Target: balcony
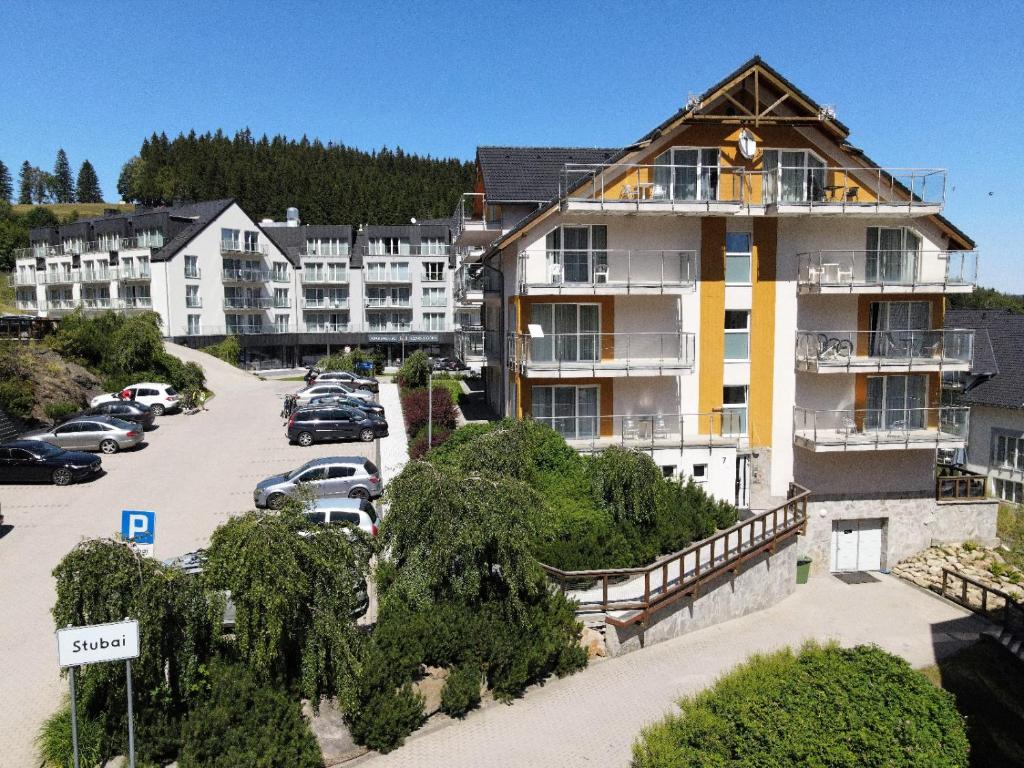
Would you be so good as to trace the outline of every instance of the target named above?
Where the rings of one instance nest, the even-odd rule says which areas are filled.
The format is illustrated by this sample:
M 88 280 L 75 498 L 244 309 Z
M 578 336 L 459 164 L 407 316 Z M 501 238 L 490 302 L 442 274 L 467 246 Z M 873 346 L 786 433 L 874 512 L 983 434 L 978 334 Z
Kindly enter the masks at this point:
M 149 250 L 162 247 L 164 243 L 162 237 L 152 238 L 143 238 L 134 237 L 130 238 L 121 238 L 118 244 L 118 252 L 137 250 Z
M 365 304 L 366 309 L 412 309 L 411 301 L 410 297 L 401 298 L 389 297 L 366 297 Z
M 223 308 L 234 310 L 259 310 L 269 308 L 273 306 L 273 299 L 269 297 L 231 296 L 225 296 L 223 300 Z
M 85 312 L 97 312 L 110 310 L 114 308 L 114 300 L 109 297 L 97 297 L 93 298 L 82 298 L 81 305 Z
M 399 259 L 407 256 L 420 257 L 427 257 L 434 256 L 440 258 L 446 258 L 450 251 L 450 246 L 445 243 L 431 243 L 423 245 L 419 245 L 403 242 L 399 243 L 396 250 L 393 246 L 377 245 L 371 243 L 359 246 L 359 252 L 364 258 L 377 259 Z
M 61 247 L 49 245 L 38 244 L 33 246 L 14 249 L 13 253 L 15 260 L 24 259 L 38 259 L 56 257 L 63 255 Z
M 485 331 L 481 330 L 473 330 L 461 329 L 456 332 L 455 341 L 455 347 L 457 356 L 464 361 L 471 360 L 479 361 L 485 359 Z
M 737 424 L 730 420 L 730 415 L 718 412 L 699 414 L 642 414 L 548 417 L 532 416 L 533 420 L 551 427 L 565 438 L 569 445 L 578 451 L 597 452 L 611 446 L 649 450 L 662 448 L 723 447 L 735 446 L 745 441 L 745 436 L 738 433 Z
M 799 263 L 798 284 L 800 293 L 839 294 L 862 293 L 968 293 L 973 290 L 977 280 L 978 255 L 976 251 L 824 250 L 798 254 Z
M 102 268 L 104 269 L 83 269 L 80 273 L 80 281 L 83 283 L 103 283 L 112 281 L 118 279 L 118 269 Z
M 461 245 L 475 247 L 486 246 L 501 234 L 501 221 L 495 214 L 495 209 L 486 203 L 485 195 L 481 193 L 464 193 L 460 198 L 453 216 L 453 241 Z
M 797 333 L 796 352 L 796 370 L 804 372 L 829 373 L 881 373 L 969 371 L 973 355 L 974 330 L 935 329 L 911 331 L 801 331 Z
M 226 268 L 222 270 L 222 282 L 243 283 L 264 283 L 269 281 L 270 277 L 269 271 L 256 268 Z
M 300 273 L 300 279 L 303 284 L 345 284 L 349 283 L 348 270 L 305 270 Z
M 813 410 L 795 406 L 794 411 L 794 442 L 797 446 L 817 452 L 900 450 L 950 448 L 965 448 L 968 432 L 968 409 L 958 407 L 820 410 Z
M 220 246 L 221 254 L 225 254 L 232 255 L 236 254 L 249 255 L 267 255 L 269 252 L 268 246 L 263 244 L 246 242 L 238 240 L 222 240 Z
M 327 309 L 349 309 L 349 301 L 348 297 L 342 298 L 333 298 L 326 297 L 322 298 L 302 298 L 302 309 L 322 310 Z
M 37 275 L 35 271 L 28 272 L 14 272 L 9 277 L 9 285 L 13 287 L 26 286 L 35 286 L 37 283 Z
M 63 315 L 73 311 L 77 308 L 78 304 L 73 299 L 59 299 L 47 298 L 40 308 L 45 310 L 49 316 L 54 316 Z
M 693 370 L 695 347 L 694 334 L 681 332 L 611 333 L 576 333 L 548 334 L 535 338 L 525 334 L 510 334 L 507 339 L 509 363 L 525 377 L 578 378 L 664 375 Z
M 411 273 L 408 269 L 400 270 L 390 269 L 392 270 L 380 269 L 376 270 L 366 269 L 364 277 L 364 283 L 369 284 L 392 283 L 412 283 Z
M 939 214 L 944 207 L 947 173 L 942 169 L 786 166 L 770 171 L 747 171 L 741 168 L 719 166 L 656 164 L 622 164 L 568 164 L 562 168 L 559 192 L 563 210 L 581 213 L 606 212 L 657 214 L 722 215 L 762 212 L 778 215 L 836 214 L 865 216 L 906 215 L 921 216 Z
M 185 302 L 186 308 L 193 309 L 197 309 L 202 308 L 202 297 L 197 295 L 186 295 Z
M 941 465 L 936 466 L 936 500 L 953 502 L 978 501 L 986 498 L 987 477 L 957 465 Z
M 118 278 L 120 282 L 141 281 L 148 281 L 151 277 L 151 271 L 148 264 L 142 265 L 122 264 L 118 269 Z
M 345 259 L 349 258 L 351 254 L 351 250 L 347 242 L 342 245 L 332 246 L 323 244 L 312 246 L 307 245 L 301 246 L 293 251 L 302 257 L 311 258 L 321 258 Z
M 79 281 L 79 270 L 75 269 L 70 269 L 66 270 L 48 270 L 44 272 L 41 271 L 37 273 L 37 278 L 40 285 L 69 285 Z
M 471 275 L 464 265 L 456 271 L 454 281 L 454 294 L 456 302 L 460 304 L 479 304 L 483 301 L 484 279 L 482 274 L 483 266 L 478 267 L 476 275 Z
M 25 299 L 17 298 L 15 305 L 17 310 L 30 311 L 35 312 L 38 308 L 38 302 L 34 299 Z M 44 306 L 45 308 L 45 301 Z
M 153 306 L 151 297 L 137 296 L 139 297 L 124 297 L 116 300 L 115 306 L 126 311 L 151 311 Z
M 661 294 L 672 291 L 694 291 L 696 284 L 696 255 L 694 251 L 672 250 L 623 250 L 569 251 L 555 251 L 525 252 L 519 255 L 517 279 L 521 293 L 534 295 L 587 294 Z
M 340 322 L 308 323 L 303 324 L 304 333 L 347 333 L 350 329 L 350 324 L 346 322 L 344 323 Z

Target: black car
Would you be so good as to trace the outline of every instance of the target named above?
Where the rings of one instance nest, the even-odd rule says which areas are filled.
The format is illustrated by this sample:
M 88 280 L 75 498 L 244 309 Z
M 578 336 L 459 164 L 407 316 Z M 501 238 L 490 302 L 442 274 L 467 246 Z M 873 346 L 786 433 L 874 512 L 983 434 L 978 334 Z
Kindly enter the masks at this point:
M 309 402 L 309 406 L 338 405 L 362 411 L 373 417 L 380 419 L 385 419 L 385 412 L 383 406 L 363 400 L 347 396 L 331 395 L 325 395 L 313 398 Z
M 100 457 L 82 452 L 65 450 L 45 442 L 32 440 L 14 440 L 0 444 L 0 482 L 51 482 L 56 485 L 66 486 L 73 482 L 83 480 L 100 472 L 102 463 Z
M 354 439 L 369 442 L 388 435 L 388 426 L 385 420 L 373 417 L 363 411 L 344 406 L 330 405 L 328 406 L 304 407 L 293 413 L 288 421 L 287 434 L 289 440 L 303 446 L 308 446 L 320 441 Z
M 458 372 L 470 369 L 464 362 L 457 358 L 440 357 L 433 360 L 432 367 L 434 371 L 443 371 Z
M 137 423 L 145 429 L 151 428 L 155 421 L 155 415 L 149 406 L 139 402 L 125 401 L 111 401 L 101 403 L 70 415 L 61 419 L 61 423 L 65 421 L 82 417 L 105 415 L 115 417 L 122 420 Z

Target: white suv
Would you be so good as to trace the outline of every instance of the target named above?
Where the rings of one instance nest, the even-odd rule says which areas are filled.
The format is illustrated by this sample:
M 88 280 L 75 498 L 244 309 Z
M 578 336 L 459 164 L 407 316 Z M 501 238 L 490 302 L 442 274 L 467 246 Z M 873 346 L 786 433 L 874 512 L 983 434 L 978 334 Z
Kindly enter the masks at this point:
M 121 394 L 126 391 L 129 395 L 127 399 L 148 406 L 156 416 L 177 411 L 181 408 L 180 399 L 176 391 L 171 385 L 164 383 L 143 382 L 129 386 L 119 392 L 105 394 L 94 397 L 90 401 L 90 406 L 95 406 L 104 402 L 121 400 Z

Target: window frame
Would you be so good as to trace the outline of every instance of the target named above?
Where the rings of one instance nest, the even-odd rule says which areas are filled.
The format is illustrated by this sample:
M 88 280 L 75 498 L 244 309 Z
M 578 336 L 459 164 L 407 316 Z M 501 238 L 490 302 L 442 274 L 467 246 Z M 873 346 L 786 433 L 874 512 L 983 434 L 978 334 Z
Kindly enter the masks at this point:
M 727 363 L 746 362 L 750 362 L 751 310 L 747 309 L 743 310 L 727 309 L 725 313 L 726 320 L 724 329 L 725 341 L 723 348 L 724 361 Z M 736 338 L 741 337 L 745 337 L 746 341 L 745 350 L 746 354 L 742 357 L 730 357 L 728 349 L 730 336 Z M 728 322 L 729 313 L 742 314 L 746 317 L 746 326 L 742 328 L 730 328 Z
M 726 232 L 725 246 L 724 285 L 729 286 L 752 286 L 753 276 L 753 240 L 751 232 L 737 232 Z M 730 279 L 730 256 L 734 259 L 745 258 L 747 264 L 745 280 L 736 280 Z M 747 240 L 747 251 L 730 250 L 729 241 L 730 236 L 744 236 Z

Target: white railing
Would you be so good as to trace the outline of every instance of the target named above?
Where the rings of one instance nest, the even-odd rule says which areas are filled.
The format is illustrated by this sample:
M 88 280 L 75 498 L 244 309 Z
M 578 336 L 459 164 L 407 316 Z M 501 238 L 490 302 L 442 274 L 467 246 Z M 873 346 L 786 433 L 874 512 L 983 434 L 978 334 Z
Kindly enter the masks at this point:
M 450 246 L 446 243 L 421 245 L 422 244 L 400 243 L 396 252 L 393 248 L 376 246 L 372 243 L 359 246 L 359 252 L 366 258 L 399 258 L 407 256 L 418 256 L 427 257 L 432 256 L 445 257 L 449 255 Z
M 81 270 L 81 282 L 85 283 L 96 282 L 107 282 L 118 279 L 118 270 L 115 268 L 105 268 L 101 269 L 85 269 Z
M 268 282 L 270 274 L 268 270 L 264 270 L 257 268 L 226 268 L 222 270 L 222 281 L 227 282 Z
M 16 287 L 21 286 L 33 286 L 37 284 L 37 276 L 35 271 L 26 273 L 14 272 L 9 277 L 9 285 Z
M 305 270 L 300 273 L 302 283 L 309 284 L 343 284 L 349 282 L 348 270 Z
M 94 298 L 83 298 L 81 302 L 82 307 L 87 311 L 95 311 L 112 309 L 114 305 L 113 299 L 109 297 L 98 297 Z
M 150 310 L 153 306 L 151 297 L 125 297 L 117 300 L 116 306 L 122 309 L 131 310 Z
M 368 268 L 365 272 L 364 279 L 364 283 L 405 283 L 412 282 L 411 272 L 408 270 L 396 270 L 392 269 L 384 270 L 373 270 Z
M 411 302 L 411 297 L 399 298 L 389 297 L 377 297 L 369 296 L 365 298 L 365 305 L 367 309 L 399 308 L 404 309 L 410 309 L 412 305 Z
M 565 438 L 577 450 L 598 450 L 611 445 L 642 449 L 651 449 L 667 447 L 701 446 L 734 444 L 742 440 L 746 422 L 727 410 L 707 413 L 669 414 L 622 414 L 564 417 L 531 415 L 533 420 L 551 427 Z
M 958 329 L 930 329 L 926 330 L 848 331 L 797 331 L 796 358 L 804 369 L 876 369 L 901 367 L 909 370 L 971 364 L 975 331 Z
M 220 248 L 221 253 L 238 253 L 267 255 L 270 252 L 268 246 L 264 244 L 254 244 L 236 240 L 222 240 Z
M 885 286 L 927 287 L 974 286 L 977 280 L 978 255 L 977 251 L 850 250 L 819 250 L 821 251 L 798 253 L 799 270 L 798 281 L 804 286 L 847 288 Z
M 130 280 L 147 280 L 151 278 L 151 270 L 148 264 L 144 266 L 130 265 L 126 265 L 122 264 L 118 269 L 119 276 L 119 280 L 123 281 Z
M 936 407 L 815 410 L 794 406 L 794 436 L 797 442 L 819 447 L 851 448 L 877 446 L 906 447 L 919 447 L 966 441 L 968 431 L 969 409 L 964 407 Z
M 325 297 L 316 299 L 302 298 L 302 307 L 305 309 L 349 309 L 349 298 L 334 299 Z
M 46 285 L 71 284 L 79 281 L 79 270 L 75 269 L 69 269 L 67 270 L 48 270 L 44 272 L 38 272 L 37 275 L 39 284 Z
M 508 334 L 509 362 L 524 369 L 567 371 L 644 368 L 684 368 L 693 366 L 695 354 L 695 338 L 693 333 L 674 332 L 614 333 L 587 332 L 577 333 L 546 334 L 542 337 L 535 338 L 525 334 Z
M 696 288 L 696 253 L 691 250 L 635 250 L 605 249 L 601 250 L 560 250 L 526 251 L 520 254 L 518 264 L 518 282 L 521 289 L 538 288 L 555 288 L 567 292 L 583 287 L 597 290 L 603 288 L 622 288 L 626 290 L 646 288 Z
M 269 297 L 259 297 L 237 296 L 229 297 L 225 296 L 223 300 L 223 308 L 228 309 L 265 309 L 273 306 L 273 299 Z

